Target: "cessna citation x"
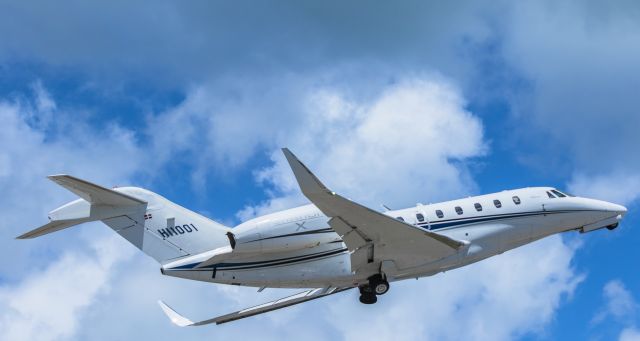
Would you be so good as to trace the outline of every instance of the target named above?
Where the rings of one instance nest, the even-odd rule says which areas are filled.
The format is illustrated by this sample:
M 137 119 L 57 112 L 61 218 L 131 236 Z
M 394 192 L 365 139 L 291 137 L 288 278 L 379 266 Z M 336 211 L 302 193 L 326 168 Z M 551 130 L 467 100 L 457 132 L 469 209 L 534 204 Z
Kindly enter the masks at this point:
M 199 322 L 193 322 L 179 314 L 163 302 L 158 302 L 172 322 L 180 326 L 194 326 L 214 323 L 219 324 L 267 312 L 356 288 L 360 291 L 360 303 L 371 304 L 388 291 L 390 282 L 428 276 L 470 264 L 556 233 L 574 230 L 584 233 L 603 228 L 615 230 L 626 211 L 625 207 L 608 202 L 572 196 L 550 187 L 524 188 L 440 203 L 379 212 L 347 199 L 324 186 L 316 176 L 287 149 L 282 149 L 303 193 L 312 204 L 258 217 L 231 228 L 222 225 L 178 205 L 153 192 L 138 187 L 105 188 L 68 175 L 55 175 L 48 178 L 81 197 L 50 212 L 48 224 L 17 237 L 21 239 L 33 238 L 83 223 L 100 220 L 138 248 L 161 264 L 161 274 L 208 282 L 264 288 L 306 288 L 310 290 L 268 303 Z

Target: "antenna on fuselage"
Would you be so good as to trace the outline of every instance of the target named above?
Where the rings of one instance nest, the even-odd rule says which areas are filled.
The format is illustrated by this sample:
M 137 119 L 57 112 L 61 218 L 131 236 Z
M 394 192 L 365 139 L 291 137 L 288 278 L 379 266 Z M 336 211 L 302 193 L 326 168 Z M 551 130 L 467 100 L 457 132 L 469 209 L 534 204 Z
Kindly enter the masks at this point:
M 386 211 L 391 211 L 391 209 L 389 207 L 384 204 L 380 204 L 382 208 L 383 207 L 385 210 Z

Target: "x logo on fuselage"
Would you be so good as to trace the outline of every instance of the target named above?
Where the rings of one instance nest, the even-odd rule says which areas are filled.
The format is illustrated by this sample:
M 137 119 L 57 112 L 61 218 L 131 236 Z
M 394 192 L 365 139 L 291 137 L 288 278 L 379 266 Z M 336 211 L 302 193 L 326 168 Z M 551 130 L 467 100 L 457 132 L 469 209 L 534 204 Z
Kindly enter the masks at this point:
M 303 225 L 307 222 L 305 221 L 301 222 L 303 223 L 297 223 L 295 224 L 299 227 L 296 230 L 296 232 L 302 229 L 302 230 L 306 230 L 307 228 Z

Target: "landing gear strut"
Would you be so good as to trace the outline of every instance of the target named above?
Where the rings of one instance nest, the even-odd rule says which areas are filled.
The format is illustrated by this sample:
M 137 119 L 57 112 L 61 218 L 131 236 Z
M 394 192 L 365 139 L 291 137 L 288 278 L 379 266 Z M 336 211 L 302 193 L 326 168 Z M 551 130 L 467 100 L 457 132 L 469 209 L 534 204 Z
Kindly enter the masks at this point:
M 361 294 L 359 299 L 361 303 L 366 304 L 373 304 L 377 302 L 377 295 L 382 295 L 386 293 L 389 289 L 389 283 L 382 275 L 378 274 L 369 278 L 369 284 L 365 285 L 359 287 Z

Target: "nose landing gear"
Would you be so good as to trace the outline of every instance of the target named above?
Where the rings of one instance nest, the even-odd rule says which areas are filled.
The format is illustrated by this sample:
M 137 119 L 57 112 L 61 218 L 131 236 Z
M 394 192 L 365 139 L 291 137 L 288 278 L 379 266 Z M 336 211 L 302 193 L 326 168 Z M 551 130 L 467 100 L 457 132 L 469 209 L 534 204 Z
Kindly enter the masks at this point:
M 609 230 L 613 230 L 617 228 L 619 224 L 620 223 L 616 223 L 608 226 L 605 227 Z
M 386 293 L 389 289 L 389 283 L 382 275 L 378 274 L 373 276 L 369 278 L 369 284 L 365 285 L 359 287 L 361 295 L 359 299 L 361 303 L 366 304 L 373 304 L 377 302 L 377 295 L 382 295 Z

